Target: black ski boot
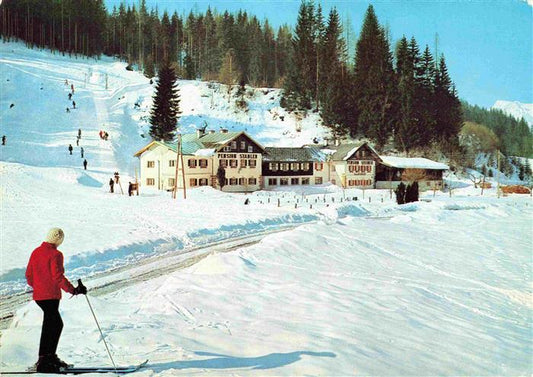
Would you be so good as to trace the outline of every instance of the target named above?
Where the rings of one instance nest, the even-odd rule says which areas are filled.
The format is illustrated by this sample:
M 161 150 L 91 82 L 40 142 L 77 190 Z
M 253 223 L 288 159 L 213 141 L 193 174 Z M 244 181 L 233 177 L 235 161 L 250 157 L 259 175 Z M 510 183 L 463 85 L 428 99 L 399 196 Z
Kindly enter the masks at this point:
M 66 369 L 71 368 L 75 365 L 71 364 L 69 364 L 62 360 L 56 355 L 58 354 L 54 354 L 52 357 L 53 360 L 56 365 L 58 365 L 61 370 L 65 370 Z
M 35 366 L 36 372 L 45 373 L 59 373 L 60 369 L 59 365 L 55 362 L 54 355 L 42 355 L 44 356 L 39 356 L 39 360 L 37 362 Z

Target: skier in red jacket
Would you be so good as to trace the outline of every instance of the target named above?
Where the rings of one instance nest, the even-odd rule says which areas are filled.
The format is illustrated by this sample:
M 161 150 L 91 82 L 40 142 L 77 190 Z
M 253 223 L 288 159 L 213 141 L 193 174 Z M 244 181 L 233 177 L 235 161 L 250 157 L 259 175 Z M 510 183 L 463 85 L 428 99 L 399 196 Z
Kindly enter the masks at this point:
M 74 295 L 87 293 L 87 289 L 81 283 L 75 288 L 64 275 L 63 254 L 56 248 L 63 242 L 64 232 L 58 228 L 52 228 L 48 233 L 44 242 L 32 252 L 26 271 L 26 278 L 28 283 L 33 289 L 33 298 L 44 313 L 39 351 L 39 358 L 36 364 L 37 372 L 52 373 L 59 372 L 61 368 L 66 368 L 71 366 L 58 358 L 56 351 L 63 326 L 62 320 L 58 309 L 61 296 L 61 289 Z

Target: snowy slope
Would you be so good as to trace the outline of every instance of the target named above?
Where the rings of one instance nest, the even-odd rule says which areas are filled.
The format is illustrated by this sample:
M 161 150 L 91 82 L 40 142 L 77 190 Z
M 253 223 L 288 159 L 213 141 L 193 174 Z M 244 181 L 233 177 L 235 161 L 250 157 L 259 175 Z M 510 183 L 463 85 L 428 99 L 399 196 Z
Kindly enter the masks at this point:
M 103 297 L 90 297 L 116 361 L 120 364 L 131 364 L 149 357 L 149 367 L 138 376 L 205 376 L 396 375 L 401 376 L 442 375 L 491 375 L 506 376 L 531 375 L 531 314 L 533 309 L 531 291 L 531 224 L 532 208 L 530 199 L 458 198 L 452 201 L 443 196 L 432 202 L 383 209 L 371 219 L 356 211 L 331 223 L 307 225 L 283 235 L 268 237 L 260 244 L 225 254 L 213 255 L 191 267 Z M 83 298 L 62 301 L 65 328 L 58 352 L 63 358 L 78 364 L 109 365 L 104 347 Z M 40 314 L 36 304 L 30 303 L 20 309 L 11 327 L 2 334 L 3 370 L 22 368 L 36 357 Z
M 499 100 L 491 107 L 494 109 L 498 109 L 509 115 L 510 115 L 519 120 L 523 118 L 528 123 L 530 127 L 533 127 L 533 104 L 526 104 L 516 101 L 509 101 Z
M 27 49 L 18 44 L 0 44 L 0 134 L 7 134 L 8 145 L 0 147 L 0 300 L 25 291 L 24 270 L 31 251 L 40 244 L 49 227 L 61 226 L 67 235 L 61 250 L 65 254 L 66 274 L 71 279 L 83 278 L 90 290 L 97 283 L 94 275 L 156 256 L 163 270 L 171 256 L 178 256 L 192 246 L 303 223 L 296 229 L 268 236 L 256 245 L 210 256 L 191 266 L 105 295 L 88 294 L 117 363 L 130 364 L 149 358 L 151 364 L 138 376 L 213 375 L 217 376 L 382 375 L 531 375 L 532 272 L 532 197 L 516 195 L 497 199 L 495 189 L 486 189 L 483 198 L 469 181 L 454 182 L 454 195 L 425 193 L 422 202 L 397 207 L 386 190 L 342 190 L 330 184 L 249 194 L 250 205 L 244 206 L 244 194 L 227 194 L 206 187 L 187 191 L 187 199 L 172 200 L 168 193 L 144 192 L 136 198 L 108 193 L 107 182 L 114 171 L 121 171 L 123 185 L 136 174 L 133 153 L 146 143 L 146 120 L 154 88 L 145 77 L 125 70 L 123 63 L 70 58 Z M 250 89 L 248 113 L 235 111 L 224 86 L 193 81 L 180 81 L 183 131 L 208 123 L 213 128 L 245 129 L 264 144 L 299 145 L 321 135 L 314 114 L 299 123 L 279 109 L 279 90 Z M 60 305 L 65 324 L 58 352 L 61 358 L 79 365 L 110 365 L 84 297 L 65 298 Z M 31 301 L 19 308 L 8 329 L 1 331 L 0 371 L 26 368 L 36 360 L 41 312 Z M 74 83 L 77 108 L 66 114 L 68 90 L 64 79 Z M 86 171 L 81 166 L 80 148 L 75 146 L 78 127 L 89 165 Z M 97 137 L 100 128 L 110 133 L 108 142 Z M 135 269 L 124 271 L 123 279 L 134 278 Z M 70 142 L 75 148 L 71 157 L 66 148 Z

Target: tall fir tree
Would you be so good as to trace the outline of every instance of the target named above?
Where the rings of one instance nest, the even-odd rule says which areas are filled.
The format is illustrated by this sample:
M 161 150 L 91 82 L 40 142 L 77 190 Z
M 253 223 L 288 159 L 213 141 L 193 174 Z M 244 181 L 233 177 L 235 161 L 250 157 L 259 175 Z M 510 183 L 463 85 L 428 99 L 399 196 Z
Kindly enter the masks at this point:
M 298 16 L 297 23 L 292 41 L 292 48 L 288 75 L 284 85 L 284 92 L 282 101 L 282 105 L 291 109 L 297 108 L 304 109 L 310 109 L 312 100 L 315 93 L 316 73 L 316 63 L 315 16 L 314 5 L 311 1 L 303 0 L 300 6 Z
M 413 129 L 415 122 L 414 107 L 415 85 L 414 81 L 415 69 L 413 57 L 413 47 L 417 45 L 413 38 L 411 41 L 411 48 L 405 36 L 397 43 L 396 52 L 396 70 L 398 86 L 398 104 L 399 108 L 397 125 L 395 129 L 395 144 L 397 148 L 408 154 L 410 150 L 416 146 L 417 142 L 417 136 Z
M 174 70 L 167 60 L 162 66 L 159 72 L 155 95 L 154 96 L 150 119 L 150 136 L 155 140 L 160 140 L 168 142 L 174 139 L 180 112 L 179 107 L 180 97 L 177 85 L 177 78 Z
M 420 59 L 418 69 L 418 74 L 415 80 L 415 89 L 416 93 L 415 110 L 417 118 L 416 131 L 419 136 L 418 146 L 423 147 L 434 141 L 435 137 L 435 81 L 435 62 L 427 45 Z
M 461 129 L 463 121 L 461 106 L 459 99 L 457 97 L 450 78 L 448 72 L 445 60 L 444 55 L 441 55 L 438 67 L 435 73 L 435 91 L 434 95 L 435 103 L 435 129 L 436 139 L 442 146 L 451 142 L 457 143 L 457 136 Z
M 354 70 L 354 84 L 357 89 L 354 106 L 358 108 L 359 115 L 357 124 L 358 130 L 352 130 L 352 134 L 357 133 L 367 136 L 374 140 L 378 149 L 386 144 L 396 122 L 395 76 L 392 64 L 392 56 L 385 30 L 379 24 L 372 5 L 370 5 L 367 10 L 359 39 L 357 43 Z
M 333 134 L 338 137 L 346 135 L 349 131 L 350 118 L 352 119 L 352 109 L 350 108 L 348 99 L 352 91 L 350 86 L 351 80 L 346 65 L 346 50 L 345 43 L 342 37 L 342 27 L 340 22 L 338 13 L 334 7 L 330 12 L 326 29 L 324 35 L 324 40 L 321 49 L 321 59 L 320 88 L 319 95 L 321 115 L 325 126 L 331 129 Z

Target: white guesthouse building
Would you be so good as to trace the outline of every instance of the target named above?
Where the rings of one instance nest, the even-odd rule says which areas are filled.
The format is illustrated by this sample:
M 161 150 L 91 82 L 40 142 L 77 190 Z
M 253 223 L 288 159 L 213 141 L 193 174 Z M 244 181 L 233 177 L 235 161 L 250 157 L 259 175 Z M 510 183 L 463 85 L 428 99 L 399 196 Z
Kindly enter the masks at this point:
M 409 183 L 408 172 L 415 169 L 422 173 L 419 182 L 420 190 L 443 189 L 442 173 L 448 169 L 447 165 L 423 158 L 410 158 L 381 156 L 366 142 L 355 144 L 340 144 L 333 146 L 318 146 L 314 145 L 292 148 L 264 147 L 253 139 L 245 132 L 232 132 L 222 129 L 219 133 L 212 130 L 207 133 L 199 130 L 194 134 L 182 134 L 182 152 L 184 163 L 184 170 L 179 164 L 177 187 L 183 189 L 183 169 L 185 173 L 185 188 L 191 188 L 201 186 L 220 188 L 217 177 L 217 171 L 220 165 L 225 168 L 226 178 L 223 190 L 230 192 L 247 192 L 289 185 L 307 185 L 331 183 L 346 188 L 375 188 L 382 189 L 395 188 L 400 182 Z M 176 144 L 153 141 L 134 154 L 140 161 L 141 187 L 172 191 L 175 183 L 177 158 Z

